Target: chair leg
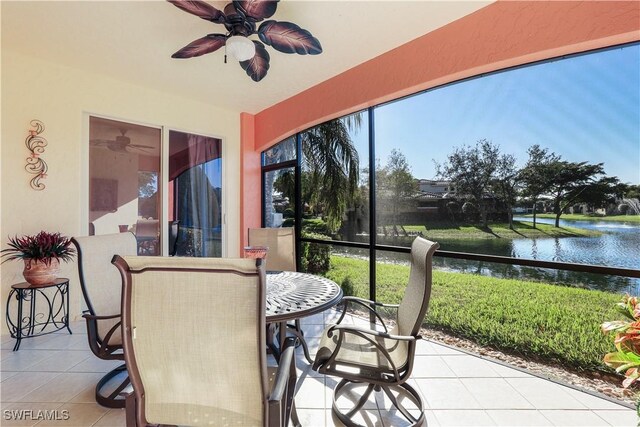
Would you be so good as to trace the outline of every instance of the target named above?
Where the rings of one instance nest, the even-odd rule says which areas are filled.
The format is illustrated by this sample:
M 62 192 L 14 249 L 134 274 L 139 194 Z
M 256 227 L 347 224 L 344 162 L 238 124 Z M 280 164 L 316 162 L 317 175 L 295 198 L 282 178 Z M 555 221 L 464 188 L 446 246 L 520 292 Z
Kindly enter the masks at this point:
M 404 390 L 409 398 L 417 407 L 420 412 L 420 416 L 416 418 L 401 404 L 393 394 L 388 386 L 381 386 L 381 388 L 389 398 L 393 404 L 407 420 L 411 422 L 413 426 L 420 426 L 424 424 L 425 418 L 421 398 L 415 389 L 408 384 L 404 383 L 398 386 Z
M 110 408 L 125 408 L 125 399 L 121 392 L 131 383 L 126 369 L 126 365 L 122 364 L 105 375 L 96 385 L 95 394 L 96 402 L 102 406 Z M 116 377 L 123 374 L 124 373 L 125 377 L 121 383 L 110 393 L 107 395 L 105 391 L 106 386 Z
M 345 379 L 342 379 L 335 388 L 333 398 L 332 411 L 345 426 L 350 427 L 363 427 L 352 420 L 352 418 L 355 414 L 359 412 L 366 402 L 373 391 L 380 391 L 381 388 L 389 398 L 394 406 L 409 422 L 411 427 L 418 427 L 426 425 L 421 398 L 416 390 L 406 383 L 398 385 L 386 386 L 379 386 L 372 384 L 368 384 L 366 389 L 354 407 L 345 413 L 340 411 L 337 404 L 338 400 L 346 390 L 345 387 L 356 382 Z M 408 397 L 416 406 L 420 413 L 420 416 L 416 418 L 401 404 L 391 391 L 389 387 L 396 387 L 400 388 L 407 393 Z
M 134 393 L 132 392 L 126 396 L 125 400 L 126 404 L 125 409 L 125 417 L 126 427 L 137 427 L 137 409 L 136 404 L 137 406 L 137 401 Z
M 350 427 L 361 427 L 361 425 L 356 423 L 351 419 L 365 404 L 369 396 L 374 391 L 374 384 L 368 384 L 366 390 L 362 396 L 351 410 L 345 414 L 339 410 L 337 403 L 338 400 L 344 391 L 345 386 L 354 382 L 343 378 L 334 389 L 334 393 L 332 407 L 332 411 L 345 426 Z

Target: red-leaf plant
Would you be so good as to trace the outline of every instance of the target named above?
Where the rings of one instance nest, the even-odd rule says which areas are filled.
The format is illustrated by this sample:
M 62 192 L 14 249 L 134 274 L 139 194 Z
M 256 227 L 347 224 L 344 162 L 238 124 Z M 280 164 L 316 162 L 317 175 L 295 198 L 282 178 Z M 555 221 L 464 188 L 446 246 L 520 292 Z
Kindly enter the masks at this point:
M 8 244 L 9 248 L 2 250 L 2 257 L 5 258 L 3 262 L 16 259 L 31 260 L 49 265 L 53 259 L 68 262 L 73 258 L 75 251 L 70 239 L 58 233 L 50 233 L 42 230 L 38 235 L 9 238 Z

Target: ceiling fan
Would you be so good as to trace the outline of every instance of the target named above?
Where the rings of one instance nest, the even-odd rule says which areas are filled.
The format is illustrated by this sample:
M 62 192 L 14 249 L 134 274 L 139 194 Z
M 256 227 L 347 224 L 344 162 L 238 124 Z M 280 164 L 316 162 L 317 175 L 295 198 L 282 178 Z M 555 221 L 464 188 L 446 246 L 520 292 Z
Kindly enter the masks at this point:
M 272 16 L 276 11 L 278 0 L 236 0 L 226 5 L 222 11 L 201 0 L 166 0 L 182 10 L 214 23 L 224 25 L 227 31 L 225 34 L 215 33 L 207 35 L 190 43 L 171 56 L 180 59 L 195 57 L 213 52 L 225 46 L 227 51 L 239 61 L 240 65 L 251 79 L 257 82 L 265 77 L 269 68 L 270 57 L 265 47 L 266 44 L 283 53 L 291 53 L 316 55 L 323 51 L 319 41 L 308 31 L 293 23 L 268 20 L 262 22 L 256 29 L 256 23 Z M 261 41 L 248 39 L 252 34 L 257 34 Z
M 93 146 L 105 147 L 113 151 L 120 152 L 146 152 L 149 150 L 153 150 L 155 147 L 147 145 L 135 144 L 131 144 L 131 139 L 125 135 L 128 129 L 119 129 L 121 135 L 116 136 L 115 140 L 97 139 L 91 139 L 90 142 Z

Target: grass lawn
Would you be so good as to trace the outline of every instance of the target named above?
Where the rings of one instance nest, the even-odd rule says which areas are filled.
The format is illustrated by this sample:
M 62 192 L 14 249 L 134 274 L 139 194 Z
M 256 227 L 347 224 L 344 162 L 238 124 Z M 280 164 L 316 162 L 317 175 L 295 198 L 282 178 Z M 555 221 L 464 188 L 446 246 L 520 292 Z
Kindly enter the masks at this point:
M 623 222 L 627 222 L 640 223 L 640 215 L 621 215 L 601 216 L 595 215 L 573 214 L 563 214 L 560 219 L 572 220 L 589 221 L 602 221 Z M 540 218 L 550 218 L 555 219 L 555 214 L 550 214 L 547 213 L 543 214 L 537 214 L 536 216 Z M 533 218 L 533 214 L 521 215 L 523 216 Z
M 537 228 L 533 228 L 532 224 L 528 222 L 514 221 L 514 230 L 509 229 L 508 223 L 490 223 L 488 230 L 477 225 L 445 223 L 432 223 L 425 225 L 404 225 L 405 231 L 420 232 L 427 238 L 436 241 L 443 239 L 491 239 L 496 238 L 513 239 L 528 238 L 551 237 L 585 237 L 602 235 L 599 231 L 589 230 L 573 227 L 561 227 L 557 228 L 549 224 L 537 224 Z
M 606 369 L 602 363 L 603 354 L 613 350 L 612 337 L 604 336 L 600 330 L 601 322 L 623 318 L 613 307 L 622 297 L 611 293 L 558 286 L 534 282 L 495 278 L 468 274 L 434 271 L 432 295 L 425 325 L 471 339 L 481 344 L 526 355 L 533 355 L 549 360 L 557 361 L 577 369 Z M 325 275 L 341 285 L 348 276 L 353 284 L 354 295 L 368 298 L 368 261 L 338 256 L 331 256 L 331 270 Z M 408 279 L 409 266 L 377 263 L 377 296 L 380 302 L 399 303 Z

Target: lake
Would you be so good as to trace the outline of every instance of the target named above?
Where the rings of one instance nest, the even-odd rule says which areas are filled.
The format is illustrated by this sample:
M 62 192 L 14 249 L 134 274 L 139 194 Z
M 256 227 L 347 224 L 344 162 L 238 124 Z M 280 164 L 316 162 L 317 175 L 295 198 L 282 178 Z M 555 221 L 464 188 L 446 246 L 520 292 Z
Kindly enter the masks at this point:
M 541 260 L 599 265 L 640 270 L 640 224 L 634 223 L 596 221 L 560 220 L 560 227 L 576 227 L 600 231 L 602 235 L 593 237 L 583 237 L 503 239 L 439 239 L 441 250 L 477 253 Z M 615 276 L 507 265 L 483 262 L 440 258 L 434 258 L 434 267 L 451 271 L 466 272 L 508 278 L 519 278 L 601 290 L 612 292 L 640 295 L 640 279 Z M 378 261 L 406 262 L 406 255 L 378 251 Z M 554 224 L 554 220 L 546 218 L 537 218 L 538 223 Z M 514 217 L 515 221 L 532 222 L 531 217 Z

